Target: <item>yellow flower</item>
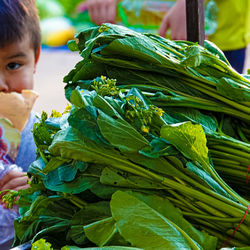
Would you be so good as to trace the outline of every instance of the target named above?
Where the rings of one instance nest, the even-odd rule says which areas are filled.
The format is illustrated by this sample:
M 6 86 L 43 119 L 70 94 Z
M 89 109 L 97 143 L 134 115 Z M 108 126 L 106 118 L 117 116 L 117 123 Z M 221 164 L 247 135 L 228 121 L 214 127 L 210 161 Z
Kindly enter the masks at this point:
M 158 110 L 157 108 L 157 113 L 160 117 L 161 116 L 164 114 L 164 110 L 163 110 L 159 108 Z
M 55 110 L 52 110 L 51 117 L 55 118 L 60 117 L 63 115 L 59 112 Z
M 104 77 L 102 74 L 101 79 L 101 80 L 105 81 L 107 79 L 105 75 Z
M 142 132 L 147 133 L 149 133 L 149 128 L 144 125 L 141 127 Z
M 72 105 L 69 105 L 69 103 L 67 103 L 67 106 L 66 106 L 64 111 L 63 114 L 69 113 L 71 111 Z

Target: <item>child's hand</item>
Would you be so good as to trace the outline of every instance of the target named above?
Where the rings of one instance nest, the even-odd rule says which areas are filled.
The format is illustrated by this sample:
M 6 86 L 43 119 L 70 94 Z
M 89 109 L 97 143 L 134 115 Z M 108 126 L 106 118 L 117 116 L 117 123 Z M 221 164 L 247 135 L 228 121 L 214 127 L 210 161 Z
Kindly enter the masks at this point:
M 187 39 L 186 28 L 186 1 L 184 0 L 177 0 L 176 4 L 167 12 L 162 21 L 161 25 L 159 29 L 159 34 L 164 37 L 165 37 L 168 30 L 169 29 L 171 29 L 171 39 L 174 40 L 185 40 Z
M 6 174 L 0 181 L 0 191 L 7 190 L 13 190 L 17 191 L 21 189 L 25 189 L 29 187 L 28 182 L 27 184 L 28 178 L 26 174 L 26 173 L 18 171 L 19 170 L 12 170 Z M 9 208 L 8 207 L 7 203 L 3 202 L 2 197 L 7 193 L 3 192 L 0 197 L 0 201 L 1 205 L 5 208 Z M 18 199 L 18 197 L 14 198 L 17 199 Z
M 15 190 L 17 191 L 21 189 L 25 189 L 29 187 L 28 183 L 27 185 L 28 178 L 25 172 L 21 172 L 16 170 L 13 170 L 9 172 L 0 180 L 0 191 L 6 190 L 8 189 Z
M 91 20 L 98 25 L 100 25 L 103 23 L 115 23 L 116 13 L 117 3 L 120 1 L 118 0 L 88 0 L 82 4 L 88 9 Z

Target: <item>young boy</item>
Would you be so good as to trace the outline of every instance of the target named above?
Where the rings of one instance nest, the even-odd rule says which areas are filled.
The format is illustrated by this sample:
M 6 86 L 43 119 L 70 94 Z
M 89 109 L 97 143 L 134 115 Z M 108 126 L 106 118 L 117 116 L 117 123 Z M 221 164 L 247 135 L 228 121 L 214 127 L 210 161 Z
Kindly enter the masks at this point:
M 23 89 L 33 89 L 33 75 L 35 71 L 40 52 L 40 46 L 41 40 L 40 29 L 35 0 L 0 0 L 0 92 L 10 93 L 13 92 L 21 93 Z M 12 189 L 17 190 L 27 187 L 27 178 L 25 174 L 29 166 L 35 159 L 35 146 L 31 130 L 36 119 L 35 115 L 31 113 L 29 120 L 21 135 L 21 140 L 17 156 L 14 163 L 7 164 L 0 159 L 0 168 L 5 174 L 0 175 L 0 191 L 7 189 Z M 0 250 L 10 249 L 13 239 L 14 233 L 13 224 L 13 220 L 16 215 L 13 211 L 7 210 L 0 205 Z M 20 167 L 24 171 L 20 172 Z

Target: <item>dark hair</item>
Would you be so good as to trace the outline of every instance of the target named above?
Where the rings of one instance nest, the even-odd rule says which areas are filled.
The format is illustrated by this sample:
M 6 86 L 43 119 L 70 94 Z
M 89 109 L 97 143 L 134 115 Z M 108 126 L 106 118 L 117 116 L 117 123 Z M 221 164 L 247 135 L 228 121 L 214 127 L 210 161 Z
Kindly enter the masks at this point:
M 36 52 L 41 43 L 41 35 L 39 19 L 37 10 L 35 0 L 0 0 L 0 48 L 6 46 L 6 44 L 11 43 L 22 40 L 27 33 L 30 37 L 31 44 Z

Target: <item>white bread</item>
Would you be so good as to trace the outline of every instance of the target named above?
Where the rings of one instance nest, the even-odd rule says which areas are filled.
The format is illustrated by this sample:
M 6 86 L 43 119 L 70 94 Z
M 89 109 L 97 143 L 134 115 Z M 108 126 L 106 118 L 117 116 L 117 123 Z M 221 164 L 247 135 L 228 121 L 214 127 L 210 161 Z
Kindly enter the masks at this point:
M 16 92 L 7 93 L 1 92 L 0 93 L 0 117 L 5 118 L 6 118 L 12 122 L 14 128 L 18 129 L 19 131 L 23 130 L 28 120 L 33 106 L 38 96 L 38 93 L 32 90 L 23 90 L 21 94 Z

